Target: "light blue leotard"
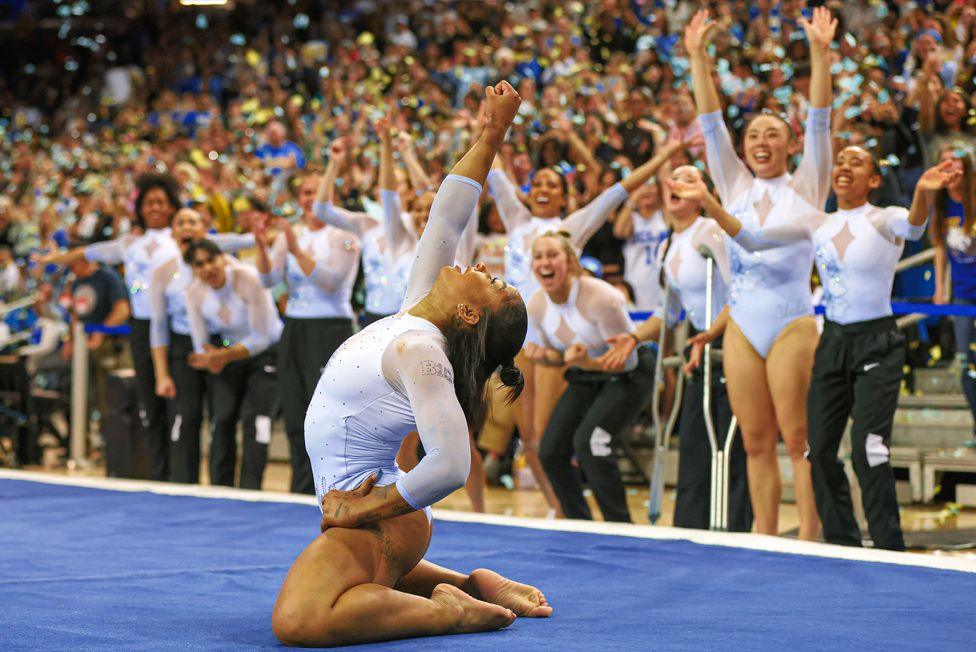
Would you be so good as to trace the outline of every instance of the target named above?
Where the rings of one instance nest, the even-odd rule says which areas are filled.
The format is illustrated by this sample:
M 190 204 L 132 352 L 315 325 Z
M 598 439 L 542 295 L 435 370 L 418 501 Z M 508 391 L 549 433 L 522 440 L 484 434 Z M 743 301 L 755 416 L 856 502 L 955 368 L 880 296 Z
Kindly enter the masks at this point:
M 810 109 L 807 119 L 802 160 L 795 173 L 772 179 L 756 179 L 736 154 L 721 112 L 700 115 L 710 173 L 723 204 L 745 227 L 760 233 L 765 229 L 781 226 L 808 215 L 822 212 L 830 187 L 831 152 L 829 126 L 830 109 Z M 793 321 L 814 314 L 810 284 L 814 254 L 811 240 L 802 240 L 757 252 L 750 252 L 731 239 L 728 248 L 731 278 L 730 293 L 730 316 L 760 356 L 765 358 L 780 333 Z

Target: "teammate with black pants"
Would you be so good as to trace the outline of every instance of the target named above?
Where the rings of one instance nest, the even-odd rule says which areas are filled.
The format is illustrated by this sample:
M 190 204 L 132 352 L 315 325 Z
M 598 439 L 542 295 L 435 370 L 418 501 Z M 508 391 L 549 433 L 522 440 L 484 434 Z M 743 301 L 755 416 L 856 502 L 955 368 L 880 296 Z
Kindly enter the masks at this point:
M 192 368 L 207 371 L 213 375 L 212 388 L 213 423 L 210 457 L 211 484 L 233 486 L 237 456 L 236 439 L 237 422 L 241 420 L 244 450 L 240 479 L 241 488 L 260 489 L 272 430 L 272 420 L 277 412 L 276 345 L 281 335 L 282 325 L 270 292 L 262 286 L 258 273 L 250 266 L 237 263 L 223 254 L 214 242 L 206 239 L 190 243 L 183 258 L 193 269 L 195 279 L 187 291 L 186 307 L 194 351 L 187 360 Z
M 323 369 L 336 349 L 353 334 L 352 291 L 359 265 L 360 242 L 356 235 L 325 224 L 314 215 L 313 206 L 319 183 L 318 176 L 306 175 L 299 186 L 299 200 L 303 213 L 303 223 L 294 227 L 282 218 L 274 224 L 280 230 L 274 241 L 270 243 L 263 223 L 256 224 L 254 231 L 258 247 L 257 267 L 266 288 L 282 282 L 286 284 L 289 297 L 285 311 L 285 325 L 278 351 L 278 389 L 289 443 L 292 473 L 291 492 L 313 494 L 315 489 L 305 445 L 304 428 L 305 414 Z
M 672 229 L 660 250 L 658 284 L 670 288 L 669 301 L 661 305 L 650 318 L 638 326 L 634 337 L 621 335 L 611 341 L 625 346 L 606 356 L 605 363 L 612 366 L 638 342 L 658 340 L 662 326 L 672 327 L 677 324 L 680 313 L 684 311 L 693 331 L 684 372 L 689 375 L 683 395 L 679 423 L 679 461 L 677 495 L 673 524 L 678 527 L 705 529 L 710 527 L 712 456 L 704 414 L 704 375 L 700 365 L 704 347 L 709 342 L 718 349 L 728 320 L 729 265 L 725 239 L 716 223 L 702 216 L 703 203 L 700 197 L 687 197 L 675 188 L 700 186 L 704 193 L 712 193 L 710 178 L 693 166 L 680 166 L 666 181 L 665 204 Z M 751 507 L 745 452 L 741 437 L 737 437 L 730 449 L 728 521 L 730 531 L 749 532 L 752 527 L 753 515 Z M 718 446 L 724 446 L 732 415 L 720 362 L 712 361 L 711 411 Z M 711 304 L 712 324 L 707 323 L 707 260 L 701 253 L 704 248 L 710 250 L 714 259 Z
M 156 394 L 154 366 L 150 348 L 150 290 L 152 277 L 158 266 L 180 254 L 170 231 L 170 222 L 179 205 L 179 185 L 172 176 L 165 174 L 145 174 L 136 181 L 138 192 L 135 203 L 135 221 L 141 232 L 128 234 L 110 241 L 93 244 L 64 253 L 45 256 L 40 259 L 41 264 L 53 263 L 66 265 L 82 257 L 105 264 L 124 266 L 124 278 L 132 311 L 130 345 L 135 370 L 141 421 L 144 429 L 149 458 L 150 479 L 164 481 L 169 480 L 168 445 L 166 422 L 166 400 Z
M 203 419 L 203 408 L 208 389 L 207 373 L 190 367 L 188 357 L 194 352 L 186 308 L 186 295 L 193 278 L 192 268 L 179 255 L 160 265 L 154 273 L 150 287 L 151 307 L 150 337 L 156 384 L 156 395 L 167 399 L 169 440 L 169 479 L 174 482 L 196 484 L 199 480 L 200 454 L 200 432 Z M 202 216 L 196 210 L 185 208 L 178 211 L 172 221 L 172 235 L 182 255 L 193 242 L 204 239 L 206 232 Z M 225 233 L 208 236 L 223 251 L 228 252 L 254 246 L 254 237 L 249 234 Z
M 931 193 L 949 184 L 958 173 L 943 165 L 927 170 L 917 184 L 910 212 L 900 207 L 877 208 L 868 203 L 868 194 L 882 183 L 879 168 L 869 153 L 858 147 L 848 147 L 837 154 L 831 178 L 840 208 L 813 232 L 817 269 L 824 284 L 826 311 L 824 330 L 816 353 L 809 399 L 809 450 L 817 505 L 826 542 L 860 547 L 862 537 L 853 513 L 848 480 L 837 454 L 847 422 L 851 417 L 851 454 L 874 547 L 895 550 L 905 549 L 899 516 L 894 477 L 889 461 L 889 448 L 905 358 L 905 340 L 895 323 L 889 303 L 893 276 L 906 239 L 918 239 L 923 233 L 931 205 Z
M 704 373 L 700 364 L 685 366 L 691 372 L 685 384 L 678 427 L 679 445 L 678 481 L 673 526 L 706 530 L 710 527 L 711 465 L 712 453 L 707 434 L 704 410 Z M 728 531 L 751 532 L 753 518 L 748 488 L 745 452 L 741 437 L 736 437 L 730 450 Z M 726 380 L 721 360 L 712 360 L 711 409 L 718 448 L 724 447 L 733 415 L 726 390 Z M 722 340 L 720 334 L 712 343 L 712 350 L 721 349 Z M 719 324 L 724 331 L 724 319 Z
M 904 550 L 893 472 L 889 463 L 891 435 L 905 355 L 904 340 L 892 316 L 890 297 L 895 268 L 906 239 L 917 239 L 923 235 L 931 204 L 930 194 L 954 181 L 960 173 L 949 161 L 926 171 L 917 183 L 911 211 L 898 207 L 879 208 L 868 203 L 870 193 L 882 184 L 880 168 L 869 152 L 858 146 L 847 146 L 836 155 L 831 175 L 832 188 L 837 197 L 839 210 L 829 214 L 815 212 L 795 217 L 790 223 L 766 228 L 745 225 L 721 207 L 709 213 L 745 250 L 759 251 L 803 240 L 813 243 L 816 267 L 823 285 L 826 323 L 816 351 L 808 400 L 808 451 L 817 508 L 822 523 L 824 538 L 830 543 L 861 546 L 860 532 L 854 516 L 847 477 L 837 455 L 848 419 L 852 418 L 851 436 L 852 462 L 862 490 L 862 501 L 875 548 Z

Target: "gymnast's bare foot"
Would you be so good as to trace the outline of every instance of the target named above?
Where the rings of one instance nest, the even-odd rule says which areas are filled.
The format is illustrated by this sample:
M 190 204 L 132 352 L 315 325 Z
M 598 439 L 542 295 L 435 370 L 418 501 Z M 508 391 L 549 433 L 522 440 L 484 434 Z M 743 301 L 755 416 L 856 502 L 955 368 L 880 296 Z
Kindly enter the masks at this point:
M 456 628 L 457 633 L 469 633 L 489 631 L 500 629 L 511 625 L 517 616 L 507 608 L 476 599 L 455 586 L 447 584 L 439 584 L 433 589 L 431 600 L 440 604 L 457 613 L 458 620 Z
M 489 569 L 477 569 L 471 573 L 462 588 L 468 593 L 476 598 L 510 609 L 519 617 L 547 617 L 551 615 L 553 610 L 540 590 L 534 587 L 512 581 Z

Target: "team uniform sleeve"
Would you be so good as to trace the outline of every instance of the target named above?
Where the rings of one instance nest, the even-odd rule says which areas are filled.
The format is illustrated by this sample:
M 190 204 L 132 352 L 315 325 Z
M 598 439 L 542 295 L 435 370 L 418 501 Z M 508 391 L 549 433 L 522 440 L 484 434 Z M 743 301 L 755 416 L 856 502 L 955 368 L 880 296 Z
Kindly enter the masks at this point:
M 208 235 L 207 238 L 214 242 L 221 251 L 225 253 L 235 253 L 242 250 L 252 248 L 256 246 L 254 235 L 250 233 L 239 234 L 235 233 L 220 233 Z
M 165 291 L 168 280 L 172 277 L 174 267 L 178 264 L 176 258 L 161 265 L 154 271 L 149 288 L 151 313 L 149 334 L 150 338 L 150 344 L 152 348 L 169 345 L 169 327 Z
M 405 243 L 416 240 L 415 235 L 407 229 L 403 222 L 403 209 L 399 194 L 394 190 L 382 189 L 381 194 L 381 204 L 383 212 L 383 224 L 386 235 L 391 246 L 391 250 L 395 251 Z
M 208 288 L 199 281 L 194 279 L 188 290 L 186 303 L 187 315 L 194 352 L 203 353 L 205 344 L 209 343 L 209 331 L 202 313 L 202 304 Z
M 730 284 L 731 278 L 727 242 L 726 238 L 728 237 L 716 223 L 712 222 L 695 234 L 694 244 L 696 251 L 700 252 L 702 247 L 707 247 L 712 253 L 719 273 L 726 284 Z
M 351 211 L 337 206 L 330 202 L 328 203 L 315 201 L 313 205 L 313 214 L 323 222 L 343 230 L 348 231 L 362 237 L 371 230 L 380 226 L 380 222 L 367 213 Z
M 883 213 L 883 223 L 884 227 L 892 238 L 899 238 L 907 240 L 919 240 L 925 233 L 928 221 L 918 226 L 914 225 L 909 222 L 909 211 L 901 207 L 887 207 Z
M 268 289 L 264 288 L 260 282 L 248 268 L 239 268 L 234 274 L 241 280 L 235 283 L 234 288 L 246 307 L 248 324 L 248 332 L 238 343 L 245 347 L 251 356 L 261 353 L 278 341 L 282 328 L 274 302 Z
M 95 262 L 112 265 L 118 265 L 122 263 L 126 249 L 130 246 L 136 237 L 127 235 L 122 237 L 107 241 L 91 244 L 84 247 L 84 255 L 86 259 Z
M 823 209 L 831 190 L 832 147 L 830 133 L 830 107 L 809 109 L 805 127 L 803 156 L 794 174 L 793 181 L 794 188 L 799 194 L 819 211 Z
M 800 218 L 787 224 L 761 229 L 752 228 L 743 223 L 739 231 L 732 239 L 746 250 L 752 252 L 779 247 L 795 242 L 811 238 L 814 230 L 808 220 Z
M 627 310 L 626 300 L 622 293 L 612 286 L 600 281 L 598 285 L 594 284 L 593 300 L 588 300 L 586 306 L 581 311 L 585 317 L 593 321 L 604 340 L 622 333 L 632 333 L 636 330 Z M 623 372 L 631 371 L 636 368 L 638 360 L 636 348 L 628 357 L 624 365 Z
M 268 253 L 270 261 L 270 271 L 267 273 L 258 273 L 263 287 L 270 288 L 280 283 L 284 280 L 284 272 L 287 259 L 287 246 L 284 234 L 280 232 L 273 242 Z
M 740 194 L 746 192 L 751 185 L 753 177 L 748 168 L 736 153 L 727 127 L 720 111 L 698 115 L 705 144 L 706 157 L 709 174 L 723 203 L 729 202 Z
M 662 320 L 667 328 L 673 328 L 680 320 L 682 305 L 681 307 L 680 289 L 670 285 L 669 276 L 665 269 L 664 278 L 664 283 L 658 304 L 652 312 L 652 315 L 656 316 Z M 664 247 L 660 247 L 657 259 L 658 267 L 661 268 L 665 266 L 667 262 Z M 670 286 L 670 292 L 667 290 Z
M 443 349 L 428 337 L 408 333 L 393 342 L 384 357 L 384 367 L 393 367 L 384 373 L 394 379 L 407 397 L 415 417 L 416 427 L 425 450 L 425 457 L 417 466 L 396 482 L 400 494 L 413 508 L 420 510 L 442 499 L 464 485 L 470 469 L 470 437 L 464 414 L 455 393 L 452 367 Z
M 612 212 L 618 208 L 628 197 L 628 193 L 619 182 L 604 191 L 585 206 L 572 213 L 561 221 L 561 228 L 569 232 L 570 240 L 580 250 L 608 219 Z
M 515 185 L 502 170 L 492 169 L 487 176 L 487 182 L 490 194 L 494 200 L 507 233 L 511 233 L 520 226 L 528 222 L 531 218 L 531 213 L 518 197 Z
M 442 183 L 431 208 L 429 221 L 418 244 L 416 258 L 410 272 L 406 293 L 402 308 L 408 308 L 430 291 L 441 268 L 454 264 L 460 239 L 481 194 L 481 185 L 472 179 L 450 173 Z
M 540 288 L 535 291 L 529 299 L 525 301 L 527 315 L 529 326 L 526 337 L 526 343 L 529 343 L 548 348 L 555 348 L 547 338 L 543 329 L 543 321 L 546 310 L 546 303 L 544 295 L 544 290 Z
M 680 292 L 677 288 L 672 287 L 670 292 L 663 292 L 657 308 L 652 313 L 663 321 L 667 328 L 672 328 L 680 322 L 682 308 Z

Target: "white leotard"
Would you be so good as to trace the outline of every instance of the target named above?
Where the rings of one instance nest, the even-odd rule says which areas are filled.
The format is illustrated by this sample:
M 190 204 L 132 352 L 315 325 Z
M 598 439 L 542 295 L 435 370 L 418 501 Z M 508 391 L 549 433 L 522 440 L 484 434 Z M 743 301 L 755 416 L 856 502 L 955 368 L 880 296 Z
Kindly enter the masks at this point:
M 158 266 L 180 254 L 177 244 L 172 238 L 170 227 L 162 229 L 148 229 L 141 235 L 128 234 L 110 241 L 97 243 L 86 246 L 84 250 L 85 257 L 90 260 L 112 265 L 122 264 L 133 318 L 147 320 L 151 318 L 150 286 L 153 274 Z
M 351 296 L 357 272 L 360 247 L 359 239 L 352 233 L 329 226 L 313 231 L 303 224 L 293 226 L 299 247 L 317 262 L 310 275 L 306 276 L 294 256 L 288 252 L 285 234 L 279 233 L 272 245 L 269 254 L 271 261 L 270 273 L 260 275 L 265 287 L 272 287 L 283 280 L 287 282 L 289 296 L 284 315 L 291 318 L 352 318 Z
M 150 347 L 165 346 L 169 345 L 169 331 L 183 335 L 190 335 L 190 328 L 186 311 L 186 295 L 193 278 L 192 268 L 186 263 L 180 255 L 160 265 L 153 274 L 150 286 L 151 317 L 150 322 Z M 223 251 L 229 253 L 255 246 L 253 234 L 226 234 L 208 234 L 207 238 L 214 242 Z M 229 259 L 230 263 L 236 259 Z
M 669 305 L 657 307 L 655 314 L 666 320 L 669 328 L 676 323 L 681 309 L 685 311 L 688 319 L 698 331 L 705 331 L 710 325 L 706 321 L 706 296 L 707 262 L 700 252 L 704 245 L 712 251 L 716 263 L 713 282 L 712 320 L 716 318 L 727 302 L 729 278 L 728 258 L 725 234 L 715 222 L 699 216 L 685 231 L 673 234 L 671 243 L 662 261 L 666 282 L 672 288 L 672 299 Z M 665 300 L 662 291 L 661 304 Z
M 197 278 L 192 282 L 187 292 L 186 306 L 191 335 L 195 352 L 202 354 L 212 332 L 222 337 L 224 346 L 240 344 L 246 348 L 251 356 L 261 353 L 279 340 L 283 327 L 269 290 L 263 287 L 257 271 L 248 265 L 228 263 L 225 269 L 226 280 L 222 288 L 214 289 Z
M 622 293 L 607 282 L 587 276 L 571 278 L 571 288 L 566 303 L 556 304 L 543 289 L 539 289 L 528 302 L 527 309 L 536 344 L 560 351 L 564 351 L 574 344 L 584 344 L 591 358 L 597 358 L 608 350 L 607 339 L 617 334 L 634 332 L 634 326 L 627 312 L 626 300 Z M 637 354 L 633 351 L 625 365 L 625 370 L 632 370 L 637 365 Z
M 633 233 L 623 246 L 624 264 L 624 279 L 633 287 L 636 309 L 640 311 L 652 311 L 659 306 L 661 299 L 661 288 L 659 282 L 659 248 L 666 238 L 669 230 L 661 211 L 655 211 L 648 219 L 642 216 L 635 210 L 632 214 Z
M 772 179 L 756 179 L 736 154 L 721 112 L 699 115 L 705 140 L 709 171 L 725 208 L 745 225 L 757 231 L 787 224 L 796 219 L 822 211 L 830 189 L 831 149 L 829 127 L 830 109 L 810 108 L 806 124 L 803 157 L 795 173 Z M 731 275 L 730 300 L 730 315 L 760 356 L 765 358 L 780 332 L 792 321 L 813 314 L 810 283 L 813 261 L 813 247 L 809 241 L 802 240 L 753 254 L 732 241 L 728 249 Z
M 735 238 L 746 246 L 757 251 L 801 240 L 811 241 L 815 248 L 816 264 L 824 291 L 826 318 L 841 325 L 872 320 L 892 315 L 890 300 L 895 268 L 903 250 L 905 239 L 918 240 L 924 233 L 926 225 L 914 226 L 908 221 L 909 210 L 899 207 L 880 208 L 869 203 L 858 208 L 811 216 L 788 225 L 759 232 L 744 228 Z
M 563 218 L 544 218 L 533 216 L 518 198 L 514 184 L 501 170 L 492 170 L 487 177 L 490 192 L 497 205 L 500 217 L 505 225 L 508 238 L 505 255 L 505 279 L 518 290 L 523 297 L 531 297 L 540 286 L 531 271 L 531 247 L 536 238 L 547 231 L 565 230 L 570 234 L 570 238 L 577 250 L 581 250 L 614 210 L 627 198 L 628 193 L 619 182 L 603 192 L 584 207 Z
M 422 237 L 400 312 L 370 325 L 346 341 L 329 360 L 310 403 L 305 422 L 305 439 L 319 500 L 329 489 L 352 490 L 374 472 L 379 486 L 395 483 L 402 497 L 416 509 L 425 508 L 465 484 L 470 466 L 469 434 L 464 414 L 455 394 L 452 368 L 446 353 L 445 338 L 433 324 L 406 312 L 429 292 L 441 268 L 454 262 L 458 242 L 481 192 L 480 184 L 461 176 L 449 175 L 442 184 L 432 207 L 430 220 Z M 417 429 L 427 454 L 418 466 L 405 475 L 398 469 L 394 460 L 405 435 Z

